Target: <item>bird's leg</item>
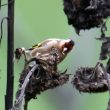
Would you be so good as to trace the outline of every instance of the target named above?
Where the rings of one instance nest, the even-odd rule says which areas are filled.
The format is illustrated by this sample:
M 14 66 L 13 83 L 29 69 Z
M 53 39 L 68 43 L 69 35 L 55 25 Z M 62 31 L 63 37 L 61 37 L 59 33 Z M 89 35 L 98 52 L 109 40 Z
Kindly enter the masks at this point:
M 26 55 L 26 51 L 23 51 L 22 55 L 23 54 L 24 55 L 25 63 L 25 65 L 28 60 Z

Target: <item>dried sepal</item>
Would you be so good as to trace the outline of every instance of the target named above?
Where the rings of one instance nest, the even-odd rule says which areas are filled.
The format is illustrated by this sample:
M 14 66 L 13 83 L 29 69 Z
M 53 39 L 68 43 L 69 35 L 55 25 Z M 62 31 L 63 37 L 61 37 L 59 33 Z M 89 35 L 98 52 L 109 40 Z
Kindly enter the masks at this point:
M 100 92 L 104 92 L 108 90 L 108 84 L 106 79 L 106 75 L 103 69 L 103 65 L 99 63 L 94 67 L 82 67 L 77 70 L 72 81 L 72 83 L 75 87 L 75 88 L 81 92 L 96 93 Z
M 109 57 L 106 67 L 107 73 L 109 73 L 110 75 L 110 59 Z
M 104 60 L 108 58 L 107 57 L 110 52 L 110 42 L 103 42 L 101 47 L 100 60 Z
M 99 40 L 103 41 L 102 42 L 100 56 L 100 60 L 106 60 L 108 57 L 110 53 L 110 37 L 108 37 L 104 36 L 104 37 L 97 39 Z

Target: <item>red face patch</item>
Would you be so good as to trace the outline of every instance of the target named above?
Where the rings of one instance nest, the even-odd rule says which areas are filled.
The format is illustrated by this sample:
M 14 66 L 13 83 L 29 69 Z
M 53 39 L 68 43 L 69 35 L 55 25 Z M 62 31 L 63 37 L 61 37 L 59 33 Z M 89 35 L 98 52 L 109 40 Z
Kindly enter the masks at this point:
M 68 49 L 64 52 L 68 52 L 71 51 L 74 45 L 74 43 L 71 39 L 70 41 L 65 43 L 64 48 L 66 48 Z

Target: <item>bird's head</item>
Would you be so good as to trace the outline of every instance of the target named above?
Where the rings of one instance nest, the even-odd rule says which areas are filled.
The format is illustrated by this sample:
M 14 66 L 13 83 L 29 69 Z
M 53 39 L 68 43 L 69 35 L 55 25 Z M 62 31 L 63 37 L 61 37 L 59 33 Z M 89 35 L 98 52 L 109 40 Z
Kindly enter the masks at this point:
M 71 51 L 74 46 L 74 44 L 75 44 L 73 40 L 69 39 L 65 40 L 60 41 L 59 47 L 62 51 L 62 53 L 67 54 Z

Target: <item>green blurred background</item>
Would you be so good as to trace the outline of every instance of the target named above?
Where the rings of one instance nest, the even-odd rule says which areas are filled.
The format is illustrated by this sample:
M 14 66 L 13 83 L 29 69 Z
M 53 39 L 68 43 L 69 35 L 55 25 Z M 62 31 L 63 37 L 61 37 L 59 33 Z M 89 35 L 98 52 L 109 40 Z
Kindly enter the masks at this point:
M 63 11 L 63 0 L 15 0 L 15 44 L 15 48 L 24 46 L 24 47 L 28 48 L 34 44 L 35 44 L 45 39 L 50 38 L 72 38 L 75 42 L 75 47 L 73 50 L 67 57 L 59 66 L 59 70 L 64 70 L 68 67 L 68 74 L 74 74 L 76 69 L 81 66 L 95 66 L 96 62 L 98 61 L 99 57 L 101 42 L 97 41 L 93 38 L 98 37 L 99 37 L 100 33 L 99 29 L 92 29 L 88 31 L 81 31 L 80 36 L 76 35 L 74 29 L 70 26 L 68 25 L 66 16 L 65 15 Z M 29 109 L 27 110 L 104 110 L 106 109 L 109 96 L 107 92 L 106 93 L 94 94 L 88 94 L 80 93 L 72 87 L 71 83 L 69 83 L 55 89 L 44 92 L 40 95 L 38 95 L 38 99 L 36 100 L 32 100 L 29 104 Z M 7 67 L 6 63 L 7 45 L 6 46 L 7 40 L 7 29 L 6 24 L 7 22 L 5 21 L 3 26 L 4 34 L 1 47 L 0 48 L 0 110 L 4 110 L 4 97 L 6 90 L 6 67 Z M 19 74 L 23 67 L 23 63 L 24 65 L 23 59 L 17 63 L 18 62 L 15 62 L 15 66 L 14 77 L 15 75 L 14 93 L 16 92 L 18 85 Z M 5 6 L 1 8 L 0 15 L 0 19 L 5 16 L 7 15 L 7 7 Z M 6 3 L 7 1 L 6 0 L 2 0 L 2 4 Z M 108 30 L 107 34 L 110 34 L 109 29 Z M 108 22 L 108 28 L 110 24 Z

